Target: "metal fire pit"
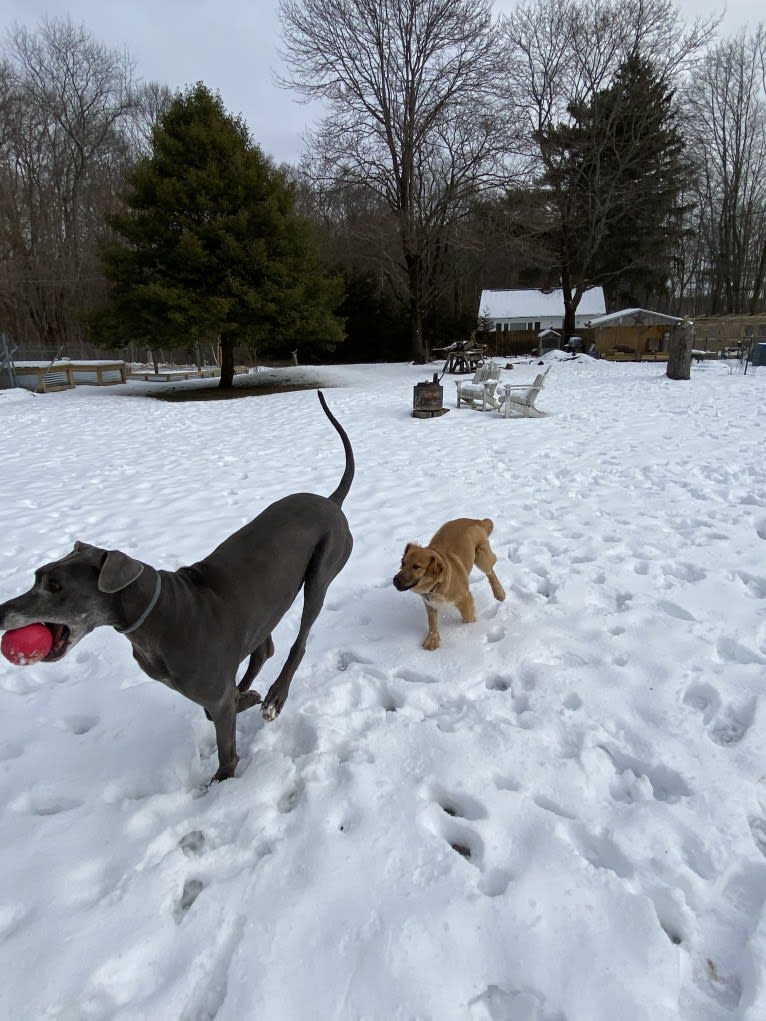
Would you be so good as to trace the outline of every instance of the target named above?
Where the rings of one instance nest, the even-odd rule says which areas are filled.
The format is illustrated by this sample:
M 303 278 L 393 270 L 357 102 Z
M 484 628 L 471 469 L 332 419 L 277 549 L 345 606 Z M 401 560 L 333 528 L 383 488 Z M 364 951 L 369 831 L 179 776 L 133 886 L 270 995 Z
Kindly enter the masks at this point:
M 443 388 L 438 380 L 438 374 L 434 373 L 432 382 L 424 382 L 416 384 L 413 388 L 413 407 L 412 416 L 419 418 L 429 418 L 441 416 L 446 413 L 449 409 L 443 407 Z

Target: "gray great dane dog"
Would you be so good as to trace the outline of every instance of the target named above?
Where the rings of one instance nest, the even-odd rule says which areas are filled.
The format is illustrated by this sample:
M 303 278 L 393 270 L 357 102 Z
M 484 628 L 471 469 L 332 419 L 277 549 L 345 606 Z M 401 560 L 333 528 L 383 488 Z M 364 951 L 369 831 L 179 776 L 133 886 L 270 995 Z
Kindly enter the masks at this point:
M 339 485 L 329 497 L 300 492 L 274 502 L 201 561 L 173 572 L 154 568 L 114 549 L 109 551 L 78 541 L 66 557 L 38 568 L 31 590 L 0 605 L 0 631 L 42 622 L 50 626 L 55 643 L 43 662 L 58 661 L 95 627 L 108 626 L 127 636 L 140 669 L 203 707 L 215 726 L 219 767 L 212 780 L 232 778 L 237 764 L 236 714 L 262 701 L 251 685 L 266 660 L 275 653 L 271 633 L 303 587 L 303 608 L 298 634 L 279 675 L 270 688 L 260 710 L 265 720 L 274 721 L 284 706 L 294 674 L 304 655 L 308 633 L 320 613 L 328 587 L 349 559 L 354 542 L 341 507 L 354 477 L 354 457 L 348 436 L 328 408 L 321 390 L 318 394 L 323 410 L 340 436 L 345 452 L 345 469 Z M 243 678 L 236 684 L 237 667 L 250 656 Z

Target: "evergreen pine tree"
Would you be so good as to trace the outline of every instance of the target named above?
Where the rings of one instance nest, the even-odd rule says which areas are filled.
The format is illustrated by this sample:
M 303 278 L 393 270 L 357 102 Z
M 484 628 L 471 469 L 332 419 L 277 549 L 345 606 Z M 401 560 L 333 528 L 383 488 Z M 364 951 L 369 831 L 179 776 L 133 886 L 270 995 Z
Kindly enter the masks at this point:
M 665 289 L 674 243 L 678 240 L 684 210 L 678 200 L 691 174 L 670 90 L 645 59 L 635 55 L 624 62 L 609 87 L 597 93 L 587 102 L 569 104 L 569 122 L 555 125 L 538 136 L 546 167 L 544 180 L 555 215 L 563 287 L 574 299 L 568 333 L 574 328 L 574 309 L 584 289 L 602 283 L 613 303 L 636 305 Z
M 612 157 L 607 154 L 602 172 L 620 182 L 606 230 L 595 259 L 594 279 L 607 286 L 612 301 L 624 306 L 643 305 L 654 295 L 664 295 L 671 272 L 672 254 L 682 234 L 684 214 L 689 208 L 682 205 L 680 198 L 691 178 L 691 165 L 684 152 L 685 147 L 673 102 L 673 92 L 655 77 L 650 64 L 635 56 L 622 66 L 611 89 L 605 94 L 607 122 L 613 122 L 614 149 Z
M 282 354 L 295 347 L 331 350 L 344 336 L 333 311 L 342 296 L 342 283 L 320 271 L 309 223 L 295 213 L 292 187 L 252 141 L 242 120 L 226 114 L 220 98 L 200 83 L 177 96 L 152 133 L 152 153 L 138 164 L 129 177 L 124 210 L 109 221 L 119 238 L 102 248 L 104 269 L 113 286 L 108 304 L 97 316 L 97 333 L 104 342 L 135 340 L 160 348 L 220 342 L 222 354 L 221 387 L 232 385 L 235 344 L 257 345 L 260 353 Z

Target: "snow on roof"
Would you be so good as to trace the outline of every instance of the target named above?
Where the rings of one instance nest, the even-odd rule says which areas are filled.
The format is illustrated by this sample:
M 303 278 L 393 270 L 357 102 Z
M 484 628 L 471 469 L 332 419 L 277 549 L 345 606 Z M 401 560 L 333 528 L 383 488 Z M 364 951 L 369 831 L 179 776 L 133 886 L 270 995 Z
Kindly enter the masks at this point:
M 664 324 L 673 325 L 683 322 L 681 318 L 668 315 L 650 310 L 639 308 L 628 308 L 592 319 L 588 325 L 594 327 L 598 326 L 635 325 L 660 325 Z
M 560 315 L 563 319 L 564 311 L 563 291 L 559 288 L 548 292 L 534 289 L 482 290 L 479 314 L 492 319 L 509 319 L 522 318 L 533 319 Z M 599 316 L 605 313 L 605 299 L 602 287 L 594 287 L 584 293 L 577 310 L 577 315 Z

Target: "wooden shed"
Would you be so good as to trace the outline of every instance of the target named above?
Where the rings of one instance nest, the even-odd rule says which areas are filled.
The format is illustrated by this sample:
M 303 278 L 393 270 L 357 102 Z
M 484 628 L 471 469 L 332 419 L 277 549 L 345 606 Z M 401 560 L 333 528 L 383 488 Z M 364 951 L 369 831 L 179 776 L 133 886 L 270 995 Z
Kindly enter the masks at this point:
M 589 324 L 598 357 L 614 360 L 642 361 L 647 360 L 667 361 L 668 347 L 672 327 L 682 322 L 681 318 L 641 308 L 629 308 L 592 319 Z

